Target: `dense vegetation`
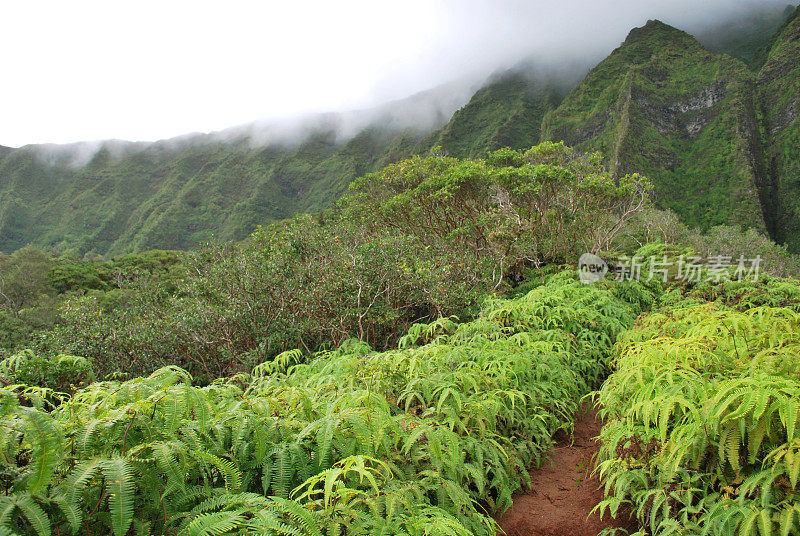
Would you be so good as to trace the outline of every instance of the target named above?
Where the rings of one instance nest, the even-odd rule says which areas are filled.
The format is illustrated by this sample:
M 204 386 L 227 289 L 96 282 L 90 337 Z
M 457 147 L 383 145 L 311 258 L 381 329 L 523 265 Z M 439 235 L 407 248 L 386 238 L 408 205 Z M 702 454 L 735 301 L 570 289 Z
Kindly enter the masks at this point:
M 384 132 L 377 128 L 365 130 L 344 145 L 337 143 L 337 131 L 324 128 L 313 132 L 300 144 L 279 144 L 253 148 L 247 140 L 224 144 L 198 139 L 195 144 L 156 144 L 143 148 L 127 148 L 132 153 L 117 158 L 107 149 L 102 149 L 83 167 L 60 161 L 49 162 L 45 148 L 25 147 L 0 158 L 0 251 L 11 252 L 32 242 L 39 246 L 78 254 L 95 253 L 116 255 L 155 248 L 187 250 L 215 237 L 225 240 L 243 240 L 261 223 L 279 220 L 297 213 L 327 207 L 345 190 L 352 179 L 409 153 L 407 148 L 425 134 L 410 132 Z
M 798 429 L 800 422 L 800 386 L 797 357 L 800 350 L 800 287 L 795 280 L 769 280 L 760 285 L 738 284 L 708 285 L 686 293 L 684 288 L 673 288 L 663 299 L 664 306 L 622 336 L 614 356 L 615 373 L 605 382 L 598 400 L 609 420 L 601 435 L 603 446 L 599 470 L 610 496 L 600 507 L 615 511 L 623 503 L 632 504 L 643 529 L 641 535 L 691 534 L 788 535 L 800 532 L 800 465 Z
M 461 157 L 482 157 L 486 152 L 504 148 L 520 149 L 528 147 L 539 142 L 542 119 L 547 112 L 555 109 L 576 81 L 558 76 L 553 72 L 533 70 L 511 70 L 492 79 L 474 95 L 467 104 L 456 112 L 445 126 L 421 141 L 415 149 L 422 150 L 432 146 L 439 146 L 450 155 Z
M 116 255 L 155 248 L 190 249 L 214 237 L 224 240 L 242 240 L 259 226 L 304 212 L 332 207 L 353 179 L 438 145 L 453 157 L 480 157 L 501 147 L 526 148 L 545 140 L 564 141 L 586 152 L 603 151 L 614 174 L 643 173 L 652 179 L 657 206 L 675 211 L 685 223 L 706 230 L 719 224 L 765 229 L 775 241 L 798 251 L 796 192 L 798 129 L 797 47 L 800 18 L 795 11 L 771 40 L 768 34 L 780 24 L 780 14 L 769 11 L 716 27 L 700 38 L 713 53 L 688 34 L 654 21 L 632 31 L 627 40 L 577 84 L 584 71 L 521 67 L 491 78 L 453 117 L 427 117 L 423 128 L 405 129 L 394 116 L 412 116 L 416 110 L 408 103 L 354 133 L 340 133 L 334 120 L 277 143 L 239 137 L 227 144 L 214 138 L 192 137 L 147 145 L 109 143 L 84 165 L 69 165 L 70 158 L 52 147 L 0 148 L 0 250 L 9 253 L 30 244 L 80 256 L 88 252 Z
M 797 363 L 800 286 L 793 280 L 673 286 L 663 293 L 660 283 L 579 283 L 571 270 L 552 275 L 518 298 L 486 300 L 477 319 L 461 324 L 448 318 L 413 326 L 395 349 L 379 353 L 354 338 L 307 361 L 296 351 L 287 352 L 246 372 L 201 388 L 182 369 L 167 367 L 141 379 L 92 383 L 69 396 L 33 385 L 11 385 L 2 390 L 6 495 L 2 498 L 5 526 L 19 534 L 36 533 L 234 534 L 240 531 L 273 534 L 495 534 L 496 527 L 487 513 L 509 507 L 511 494 L 525 485 L 528 467 L 542 463 L 556 431 L 568 427 L 582 396 L 599 385 L 611 366 L 615 371 L 599 391 L 599 401 L 610 419 L 602 434 L 604 448 L 599 469 L 610 495 L 600 507 L 614 510 L 630 500 L 646 534 L 774 534 L 793 534 L 800 526 L 797 510 Z M 34 354 L 5 360 L 0 366 L 11 378 Z M 638 313 L 659 306 L 629 331 Z M 73 357 L 68 364 L 76 371 L 86 364 Z
M 650 181 L 636 174 L 616 176 L 597 154 L 581 154 L 561 144 L 546 142 L 526 150 L 500 149 L 481 158 L 457 159 L 436 149 L 360 177 L 334 209 L 261 227 L 243 243 L 211 243 L 192 253 L 156 251 L 109 260 L 49 255 L 30 247 L 0 258 L 0 315 L 4 359 L 0 360 L 0 534 L 34 535 L 79 534 L 494 535 L 498 528 L 491 515 L 509 508 L 513 493 L 528 486 L 528 470 L 545 462 L 556 431 L 569 430 L 582 399 L 594 389 L 608 419 L 599 471 L 610 493 L 601 510 L 631 503 L 645 534 L 667 534 L 678 525 L 693 535 L 797 531 L 797 366 L 800 288 L 796 280 L 728 281 L 733 272 L 718 274 L 718 283 L 665 283 L 659 280 L 580 282 L 572 266 L 583 252 L 603 253 L 612 265 L 626 256 L 762 255 L 765 274 L 798 275 L 798 259 L 757 231 L 718 225 L 705 234 L 688 228 L 674 214 L 649 207 Z
M 14 348 L 31 346 L 35 333 L 51 329 L 62 320 L 60 308 L 69 299 L 83 297 L 94 299 L 102 308 L 109 310 L 124 302 L 134 287 L 144 280 L 164 282 L 181 278 L 183 253 L 153 250 L 142 254 L 121 256 L 112 261 L 95 258 L 79 259 L 69 255 L 58 256 L 27 246 L 10 255 L 0 254 L 0 356 L 7 356 Z
M 164 368 L 143 379 L 93 384 L 61 402 L 56 394 L 33 386 L 0 390 L 3 420 L 4 494 L 0 499 L 4 528 L 24 534 L 76 533 L 99 534 L 206 534 L 250 533 L 267 534 L 495 534 L 496 526 L 487 513 L 510 506 L 512 492 L 526 484 L 528 466 L 541 462 L 555 431 L 568 425 L 579 400 L 604 374 L 603 360 L 617 336 L 654 297 L 637 283 L 586 287 L 568 271 L 518 299 L 488 301 L 476 321 L 459 325 L 448 319 L 413 326 L 396 349 L 378 354 L 356 340 L 299 365 L 296 352 L 285 353 L 245 374 L 198 388 L 180 368 Z
M 378 348 L 392 347 L 411 325 L 453 315 L 471 317 L 480 298 L 490 291 L 515 285 L 531 267 L 576 260 L 582 252 L 602 249 L 646 203 L 647 180 L 634 175 L 616 183 L 604 169 L 599 156 L 579 156 L 561 144 L 544 144 L 526 151 L 498 150 L 486 159 L 461 160 L 436 154 L 403 161 L 353 183 L 351 194 L 335 210 L 316 216 L 303 216 L 258 230 L 245 243 L 207 247 L 189 256 L 166 277 L 147 277 L 125 283 L 123 293 L 112 307 L 97 293 L 72 296 L 60 310 L 60 322 L 31 341 L 39 354 L 90 356 L 100 377 L 114 371 L 144 375 L 164 365 L 178 365 L 206 381 L 251 367 L 286 350 L 300 348 L 308 353 L 356 338 Z M 590 224 L 593 233 L 582 232 Z

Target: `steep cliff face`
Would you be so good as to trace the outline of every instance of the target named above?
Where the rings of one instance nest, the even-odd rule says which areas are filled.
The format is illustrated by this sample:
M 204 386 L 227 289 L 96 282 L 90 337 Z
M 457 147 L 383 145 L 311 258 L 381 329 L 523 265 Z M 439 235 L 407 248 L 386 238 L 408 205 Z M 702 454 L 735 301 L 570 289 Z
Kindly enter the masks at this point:
M 689 224 L 704 227 L 725 223 L 736 223 L 765 230 L 758 188 L 762 180 L 758 163 L 758 137 L 753 100 L 754 76 L 742 62 L 729 56 L 711 54 L 692 36 L 658 21 L 650 21 L 643 27 L 632 30 L 623 44 L 589 73 L 582 83 L 570 93 L 561 105 L 544 118 L 542 133 L 544 139 L 562 140 L 583 150 L 600 150 L 606 155 L 608 164 L 617 173 L 639 172 L 648 175 L 654 183 L 654 198 L 659 205 L 675 210 Z
M 757 103 L 760 114 L 765 182 L 763 199 L 767 215 L 767 224 L 771 234 L 776 241 L 787 244 L 792 251 L 800 251 L 800 121 L 798 117 L 800 113 L 800 6 L 779 32 L 757 79 Z

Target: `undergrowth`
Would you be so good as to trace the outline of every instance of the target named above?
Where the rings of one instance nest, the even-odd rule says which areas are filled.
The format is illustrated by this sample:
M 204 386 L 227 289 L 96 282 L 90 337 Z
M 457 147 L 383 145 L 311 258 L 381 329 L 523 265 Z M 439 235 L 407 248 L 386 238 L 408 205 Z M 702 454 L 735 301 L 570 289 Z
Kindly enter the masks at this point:
M 608 496 L 597 508 L 614 513 L 624 504 L 631 505 L 642 526 L 641 535 L 787 535 L 800 533 L 800 411 L 800 315 L 797 282 L 773 279 L 757 284 L 702 285 L 687 291 L 678 287 L 665 294 L 666 306 L 644 318 L 636 328 L 620 337 L 614 359 L 615 372 L 604 384 L 597 399 L 608 422 L 601 433 L 602 445 L 598 470 Z
M 488 514 L 510 507 L 512 493 L 528 484 L 527 468 L 542 462 L 557 430 L 567 428 L 582 396 L 597 386 L 606 372 L 605 360 L 616 338 L 655 297 L 654 292 L 637 283 L 585 286 L 565 271 L 521 298 L 489 300 L 477 320 L 462 324 L 447 318 L 412 328 L 396 350 L 376 353 L 363 343 L 352 341 L 302 364 L 298 352 L 288 352 L 243 374 L 198 388 L 187 372 L 167 366 L 144 379 L 96 382 L 68 396 L 33 386 L 12 385 L 0 390 L 1 454 L 0 534 L 190 534 L 327 534 L 494 535 L 498 527 Z

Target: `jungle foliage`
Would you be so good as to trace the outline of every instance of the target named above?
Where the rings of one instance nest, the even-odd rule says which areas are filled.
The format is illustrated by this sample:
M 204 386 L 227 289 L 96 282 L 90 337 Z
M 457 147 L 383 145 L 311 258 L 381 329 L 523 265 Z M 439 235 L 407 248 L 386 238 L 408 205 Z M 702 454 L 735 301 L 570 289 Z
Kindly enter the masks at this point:
M 609 422 L 600 434 L 603 445 L 598 467 L 608 498 L 598 506 L 614 514 L 622 504 L 630 504 L 641 524 L 640 535 L 696 534 L 709 535 L 788 535 L 800 532 L 800 441 L 798 437 L 800 394 L 797 357 L 800 353 L 800 288 L 795 280 L 768 279 L 760 284 L 726 282 L 720 285 L 705 284 L 692 289 L 674 288 L 665 294 L 663 307 L 643 318 L 634 329 L 621 336 L 612 361 L 615 371 L 599 390 L 598 403 Z
M 489 153 L 486 159 L 457 159 L 441 155 L 436 148 L 432 157 L 406 160 L 354 181 L 350 187 L 351 195 L 343 200 L 349 216 L 374 228 L 386 228 L 418 237 L 426 244 L 444 241 L 454 250 L 489 259 L 493 267 L 493 278 L 498 286 L 506 273 L 520 274 L 525 267 L 554 263 L 575 262 L 581 253 L 607 250 L 630 219 L 648 205 L 649 180 L 636 174 L 615 178 L 607 171 L 600 154 L 581 155 L 562 143 L 545 142 L 526 150 L 503 149 Z
M 92 383 L 71 396 L 33 385 L 10 385 L 0 390 L 0 444 L 3 494 L 0 498 L 0 530 L 7 534 L 47 536 L 53 534 L 311 534 L 494 535 L 498 528 L 488 513 L 508 509 L 513 492 L 527 485 L 527 468 L 542 462 L 556 430 L 567 428 L 583 394 L 599 384 L 605 372 L 605 358 L 618 335 L 629 326 L 640 311 L 655 301 L 655 291 L 637 283 L 583 285 L 567 270 L 521 298 L 488 300 L 474 322 L 461 323 L 445 317 L 429 324 L 415 324 L 394 350 L 375 352 L 365 342 L 351 340 L 304 363 L 298 351 L 287 352 L 242 374 L 197 387 L 188 373 L 176 367 L 161 368 L 146 378 Z
M 798 531 L 798 371 L 800 287 L 795 280 L 762 275 L 762 280 L 663 284 L 659 281 L 580 283 L 570 265 L 585 250 L 615 255 L 765 254 L 765 273 L 796 274 L 798 259 L 760 233 L 720 225 L 705 233 L 689 229 L 672 214 L 647 207 L 648 180 L 635 174 L 615 179 L 597 154 L 584 155 L 549 141 L 527 150 L 500 149 L 481 159 L 458 159 L 435 152 L 396 163 L 356 181 L 337 208 L 261 227 L 244 242 L 208 245 L 188 255 L 157 251 L 109 260 L 52 255 L 30 248 L 0 258 L 1 318 L 22 330 L 4 330 L 5 358 L 0 361 L 0 535 L 104 534 L 449 535 L 496 535 L 493 515 L 510 507 L 513 493 L 528 486 L 528 469 L 543 464 L 557 431 L 570 430 L 576 409 L 593 389 L 607 419 L 598 471 L 607 489 L 602 512 L 632 506 L 645 534 L 792 534 Z
M 31 247 L 26 247 L 8 255 L 0 253 L 0 356 L 5 357 L 17 350 L 31 346 L 35 342 L 36 334 L 50 329 L 63 320 L 60 309 L 63 304 L 71 298 L 92 297 L 106 310 L 112 309 L 126 300 L 133 286 L 143 279 L 166 282 L 180 278 L 182 253 L 156 250 L 134 255 L 125 255 L 109 261 L 93 257 L 79 258 L 69 254 L 59 256 Z
M 546 143 L 526 151 L 500 150 L 483 159 L 458 159 L 437 154 L 405 160 L 354 183 L 350 194 L 336 209 L 313 216 L 301 216 L 260 229 L 242 244 L 211 245 L 186 256 L 179 279 L 145 278 L 131 284 L 125 300 L 112 308 L 104 307 L 97 295 L 74 296 L 62 304 L 59 323 L 35 338 L 35 352 L 52 356 L 63 354 L 91 357 L 99 378 L 113 372 L 147 374 L 164 365 L 179 365 L 204 382 L 245 370 L 282 352 L 300 347 L 307 355 L 354 337 L 379 349 L 393 347 L 412 325 L 454 315 L 466 319 L 474 316 L 480 298 L 492 291 L 503 292 L 519 282 L 528 270 L 546 263 L 575 262 L 584 249 L 598 250 L 621 232 L 626 222 L 646 205 L 647 180 L 635 175 L 616 181 L 606 172 L 598 155 L 579 156 L 562 144 Z

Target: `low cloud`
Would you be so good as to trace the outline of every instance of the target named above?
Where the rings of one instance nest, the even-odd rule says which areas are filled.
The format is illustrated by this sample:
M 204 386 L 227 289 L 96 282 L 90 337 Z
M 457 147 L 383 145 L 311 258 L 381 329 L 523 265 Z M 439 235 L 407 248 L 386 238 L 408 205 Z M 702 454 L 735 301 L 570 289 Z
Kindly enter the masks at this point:
M 390 56 L 383 65 L 363 64 L 364 76 L 354 76 L 360 65 L 351 65 L 341 76 L 353 78 L 351 89 L 353 98 L 327 113 L 312 112 L 322 103 L 309 97 L 306 109 L 282 118 L 266 118 L 206 133 L 189 134 L 156 142 L 93 141 L 64 145 L 41 145 L 36 148 L 49 162 L 80 166 L 86 164 L 102 146 L 114 157 L 145 149 L 168 150 L 195 143 L 243 142 L 253 146 L 296 143 L 312 132 L 332 132 L 341 143 L 368 126 L 376 125 L 391 130 L 413 128 L 427 133 L 444 124 L 454 111 L 465 104 L 473 92 L 489 78 L 511 68 L 561 81 L 564 86 L 574 85 L 592 67 L 623 41 L 631 28 L 643 25 L 648 19 L 659 19 L 695 35 L 705 42 L 718 41 L 727 28 L 744 28 L 759 17 L 776 19 L 787 7 L 786 0 L 672 0 L 648 1 L 635 0 L 607 1 L 565 0 L 558 2 L 511 0 L 438 0 L 412 8 L 420 10 L 420 32 L 409 32 L 409 43 L 399 43 L 413 51 L 400 60 Z M 217 124 L 224 115 L 217 111 L 238 102 L 235 90 L 197 110 L 195 124 L 202 124 L 204 115 L 215 113 Z M 245 54 L 255 66 L 275 51 L 229 51 L 222 42 L 218 51 L 219 60 L 234 54 Z M 347 88 L 348 79 L 334 79 L 336 70 L 322 69 L 328 76 L 319 80 L 318 94 L 324 94 L 326 87 Z M 292 58 L 295 53 L 302 72 L 321 68 L 288 44 L 279 54 Z M 338 35 L 373 25 L 393 25 L 393 20 L 371 20 L 369 12 L 348 28 L 342 27 Z M 181 126 L 164 114 L 163 125 L 152 124 L 153 131 L 173 132 Z M 307 32 L 297 38 L 312 41 L 311 50 L 323 50 L 330 44 Z M 291 73 L 275 72 L 277 82 L 284 89 L 294 83 Z M 400 21 L 407 25 L 414 25 L 414 14 L 406 11 Z M 364 41 L 363 47 L 382 46 L 379 42 Z M 267 91 L 262 97 L 266 102 L 277 98 Z M 389 35 L 404 35 L 392 26 Z M 258 105 L 253 107 L 253 116 L 261 115 Z M 98 111 L 85 109 L 87 118 Z M 120 116 L 120 129 L 124 131 L 124 118 Z M 373 40 L 382 33 L 372 31 Z M 165 95 L 172 88 L 164 84 Z M 242 117 L 241 110 L 230 117 Z M 363 86 L 366 79 L 372 88 Z

